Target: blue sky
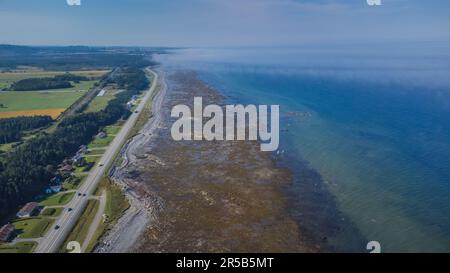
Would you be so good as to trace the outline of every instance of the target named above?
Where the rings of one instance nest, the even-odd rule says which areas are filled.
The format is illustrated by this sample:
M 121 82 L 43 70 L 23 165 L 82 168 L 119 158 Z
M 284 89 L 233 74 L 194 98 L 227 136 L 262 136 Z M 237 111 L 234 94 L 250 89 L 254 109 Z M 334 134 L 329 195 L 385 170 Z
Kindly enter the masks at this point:
M 450 0 L 381 0 L 383 5 L 376 7 L 367 6 L 366 0 L 166 0 L 82 0 L 82 6 L 68 6 L 65 0 L 0 0 L 0 43 L 47 45 L 130 45 L 153 46 L 292 46 L 304 44 L 397 42 L 450 41 Z

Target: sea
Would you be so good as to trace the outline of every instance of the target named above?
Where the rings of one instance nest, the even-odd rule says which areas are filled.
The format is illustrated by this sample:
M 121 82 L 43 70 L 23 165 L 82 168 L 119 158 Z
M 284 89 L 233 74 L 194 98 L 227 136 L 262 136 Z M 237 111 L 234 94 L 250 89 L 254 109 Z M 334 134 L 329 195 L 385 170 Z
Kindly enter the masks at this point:
M 411 44 L 332 45 L 322 46 L 311 45 L 271 48 L 186 48 L 170 50 L 167 54 L 157 55 L 153 58 L 167 68 L 195 70 L 200 78 L 234 103 L 280 105 L 280 146 L 276 158 L 279 163 L 291 169 L 294 174 L 298 164 L 305 164 L 317 174 L 324 190 L 332 197 L 334 205 L 352 229 L 341 228 L 326 239 L 338 249 L 346 251 L 368 252 L 365 242 L 375 241 L 380 244 L 381 252 L 450 252 L 450 47 L 445 43 L 422 42 Z M 290 195 L 298 199 L 301 207 L 303 197 L 293 191 Z M 311 216 L 316 213 L 314 204 L 308 204 Z M 302 187 L 302 177 L 293 180 Z M 331 222 L 337 218 L 329 216 Z M 354 236 L 359 236 L 356 244 Z

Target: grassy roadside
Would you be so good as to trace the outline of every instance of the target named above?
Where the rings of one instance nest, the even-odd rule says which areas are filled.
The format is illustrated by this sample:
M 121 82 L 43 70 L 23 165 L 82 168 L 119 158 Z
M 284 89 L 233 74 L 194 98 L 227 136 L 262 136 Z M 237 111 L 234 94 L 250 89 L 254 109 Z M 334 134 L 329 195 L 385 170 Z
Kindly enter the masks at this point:
M 68 242 L 72 241 L 76 241 L 83 245 L 83 244 L 93 220 L 98 210 L 99 206 L 99 200 L 89 200 L 87 205 L 83 213 L 66 239 L 59 252 L 66 252 L 65 246 L 66 246 Z
M 102 236 L 109 230 L 114 226 L 123 214 L 130 206 L 125 196 L 119 186 L 115 184 L 106 176 L 104 176 L 101 181 L 96 191 L 96 195 L 100 194 L 104 189 L 106 192 L 106 205 L 104 214 L 106 215 L 105 221 L 102 221 L 98 227 L 91 241 L 86 248 L 86 252 L 92 252 L 99 243 Z
M 33 251 L 37 245 L 37 243 L 35 242 L 30 242 L 32 241 L 28 242 L 20 242 L 13 245 L 0 245 L 0 253 L 32 253 Z

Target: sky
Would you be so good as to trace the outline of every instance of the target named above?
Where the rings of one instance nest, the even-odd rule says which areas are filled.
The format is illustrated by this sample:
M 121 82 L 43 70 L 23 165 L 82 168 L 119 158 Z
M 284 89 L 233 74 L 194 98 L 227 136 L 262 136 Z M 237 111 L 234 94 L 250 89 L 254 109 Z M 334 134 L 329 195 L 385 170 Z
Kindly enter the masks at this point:
M 211 47 L 256 46 L 264 47 L 285 46 L 295 46 L 305 44 L 361 43 L 450 41 L 450 0 L 381 0 L 382 6 L 369 6 L 365 0 L 81 0 L 81 6 L 69 6 L 65 0 L 0 0 L 0 43 L 35 45 L 165 46 L 182 47 L 186 46 Z

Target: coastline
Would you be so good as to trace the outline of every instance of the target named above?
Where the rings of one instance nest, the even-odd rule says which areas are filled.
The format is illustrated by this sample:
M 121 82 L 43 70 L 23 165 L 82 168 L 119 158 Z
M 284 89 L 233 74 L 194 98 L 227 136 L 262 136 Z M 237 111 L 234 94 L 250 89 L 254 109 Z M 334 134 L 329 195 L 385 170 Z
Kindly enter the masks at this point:
M 166 92 L 167 85 L 166 85 L 164 72 L 160 70 L 153 70 L 158 75 L 159 81 L 151 105 L 151 116 L 149 119 L 139 131 L 137 135 L 133 136 L 122 149 L 119 155 L 123 160 L 120 166 L 111 169 L 110 174 L 110 178 L 114 183 L 122 188 L 122 191 L 130 206 L 109 231 L 104 234 L 101 239 L 102 242 L 93 250 L 97 253 L 121 253 L 131 251 L 139 237 L 145 230 L 148 224 L 153 219 L 153 209 L 155 206 L 149 200 L 157 200 L 150 197 L 151 193 L 146 190 L 137 182 L 127 177 L 128 169 L 138 158 L 138 152 L 142 147 L 142 145 L 152 140 L 154 132 L 160 124 L 161 120 L 161 108 Z
M 172 141 L 167 121 L 170 117 L 171 105 L 182 103 L 190 105 L 194 96 L 203 96 L 205 103 L 224 103 L 224 97 L 197 78 L 195 71 L 172 71 L 167 79 L 163 71 L 158 71 L 161 76 L 161 89 L 156 96 L 152 108 L 153 115 L 138 135 L 123 148 L 124 164 L 112 172 L 112 179 L 121 186 L 130 204 L 129 208 L 110 231 L 102 239 L 103 243 L 94 252 L 274 252 L 317 252 L 319 248 L 306 245 L 296 223 L 288 214 L 288 204 L 283 189 L 291 179 L 287 170 L 276 167 L 270 154 L 259 151 L 258 142 L 192 142 L 182 143 Z
M 122 188 L 130 207 L 112 228 L 103 237 L 102 242 L 94 252 L 278 252 L 329 252 L 338 250 L 332 237 L 334 233 L 339 232 L 346 220 L 338 210 L 331 195 L 327 193 L 319 174 L 308 168 L 306 162 L 288 164 L 289 160 L 281 160 L 277 154 L 260 152 L 257 143 L 237 142 L 214 142 L 181 144 L 171 141 L 167 121 L 170 117 L 171 104 L 191 104 L 193 96 L 203 96 L 206 103 L 225 103 L 228 99 L 198 78 L 195 72 L 185 70 L 166 72 L 159 70 L 161 85 L 152 103 L 152 116 L 141 130 L 122 150 L 123 164 L 111 172 L 111 179 Z M 191 220 L 204 214 L 209 216 L 204 219 Z M 214 223 L 207 218 L 223 218 Z M 209 161 L 220 161 L 224 168 Z M 198 216 L 185 217 L 186 213 L 194 213 Z M 264 243 L 258 242 L 258 238 L 264 238 Z M 227 158 L 235 163 L 226 163 Z M 186 162 L 197 162 L 184 166 Z M 207 184 L 199 181 L 213 181 Z M 219 182 L 216 175 L 222 176 Z M 202 158 L 211 159 L 202 162 Z

